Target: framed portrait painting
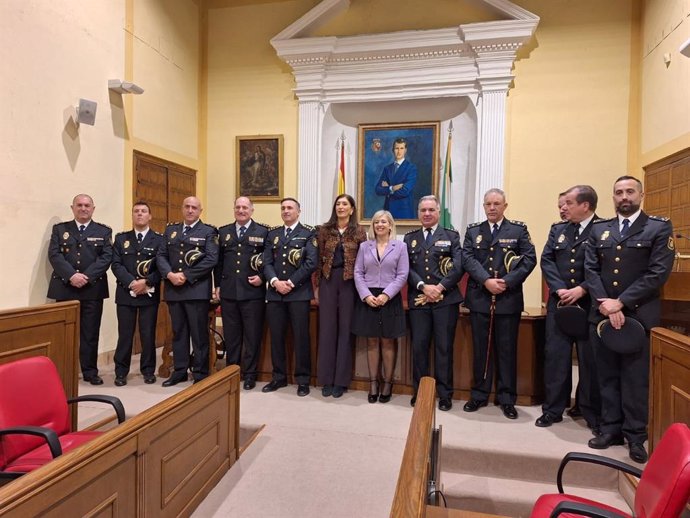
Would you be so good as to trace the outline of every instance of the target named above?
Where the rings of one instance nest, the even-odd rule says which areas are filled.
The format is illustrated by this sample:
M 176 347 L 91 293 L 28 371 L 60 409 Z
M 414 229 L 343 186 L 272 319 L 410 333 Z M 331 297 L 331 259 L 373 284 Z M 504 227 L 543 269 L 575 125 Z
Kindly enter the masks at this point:
M 362 220 L 367 223 L 377 211 L 383 209 L 390 211 L 397 223 L 414 225 L 417 221 L 417 207 L 420 197 L 437 193 L 437 177 L 439 122 L 421 122 L 417 123 L 376 124 L 363 124 L 358 126 L 358 201 Z
M 236 136 L 236 196 L 247 196 L 253 201 L 279 201 L 283 196 L 283 135 L 258 135 L 254 136 Z

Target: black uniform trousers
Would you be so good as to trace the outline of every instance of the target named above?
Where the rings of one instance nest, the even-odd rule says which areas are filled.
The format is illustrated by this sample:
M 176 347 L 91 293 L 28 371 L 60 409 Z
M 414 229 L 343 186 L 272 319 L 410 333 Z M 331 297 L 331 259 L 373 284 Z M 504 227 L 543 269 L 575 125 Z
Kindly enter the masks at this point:
M 416 395 L 421 378 L 429 375 L 430 369 L 429 363 L 430 353 L 429 349 L 433 337 L 434 349 L 434 375 L 438 397 L 452 399 L 453 391 L 453 363 L 454 341 L 459 309 L 459 304 L 449 304 L 441 306 L 436 306 L 432 304 L 422 308 L 412 309 L 408 312 L 412 345 L 413 385 L 414 392 Z
M 311 368 L 309 333 L 309 320 L 310 300 L 285 302 L 267 301 L 267 316 L 271 338 L 271 354 L 273 369 L 272 380 L 281 383 L 287 381 L 287 367 L 285 338 L 287 333 L 288 322 L 292 330 L 295 358 L 295 365 L 294 376 L 296 384 L 309 384 Z
M 517 396 L 517 340 L 521 314 L 498 314 L 494 316 L 491 351 L 485 380 L 484 373 L 487 360 L 490 314 L 471 311 L 470 318 L 473 341 L 473 385 L 471 391 L 471 399 L 482 402 L 487 401 L 492 389 L 494 369 L 496 370 L 496 398 L 498 404 L 515 404 Z
M 80 304 L 80 344 L 79 351 L 80 367 L 84 378 L 87 379 L 98 374 L 97 362 L 98 354 L 98 345 L 103 308 L 103 299 L 98 299 L 94 300 L 79 300 Z M 61 302 L 75 299 L 62 299 L 55 302 Z
M 336 385 L 348 388 L 351 382 L 353 357 L 351 323 L 357 297 L 354 280 L 343 280 L 343 268 L 333 268 L 329 279 L 321 278 L 319 285 L 319 333 L 317 371 L 318 385 Z
M 118 322 L 118 339 L 114 357 L 116 377 L 126 377 L 130 370 L 133 341 L 137 320 L 142 350 L 140 358 L 140 371 L 142 375 L 155 375 L 156 351 L 155 337 L 159 304 L 153 304 L 140 306 L 117 304 L 116 311 Z
M 262 341 L 265 309 L 265 301 L 261 299 L 246 300 L 240 301 L 221 298 L 221 311 L 226 352 L 226 365 L 239 365 L 245 381 L 256 380 Z
M 629 354 L 620 354 L 612 351 L 604 346 L 596 331 L 596 326 L 590 325 L 590 342 L 594 348 L 600 389 L 602 414 L 600 428 L 602 433 L 619 435 L 622 433 L 629 442 L 644 442 L 647 438 L 649 369 L 649 338 L 640 352 Z
M 546 318 L 544 361 L 544 372 L 545 398 L 542 407 L 542 412 L 561 417 L 565 409 L 570 403 L 572 387 L 572 346 L 575 342 L 577 352 L 579 381 L 577 389 L 577 403 L 588 425 L 593 428 L 598 426 L 601 407 L 596 369 L 596 363 L 593 350 L 587 339 L 577 340 L 562 333 L 555 320 L 555 311 L 548 310 Z
M 173 331 L 173 341 L 172 346 L 174 371 L 170 378 L 182 379 L 186 377 L 187 370 L 191 369 L 193 380 L 198 381 L 208 376 L 209 349 L 209 331 L 208 326 L 209 300 L 202 300 L 173 301 L 167 300 Z M 194 357 L 190 366 L 190 336 Z

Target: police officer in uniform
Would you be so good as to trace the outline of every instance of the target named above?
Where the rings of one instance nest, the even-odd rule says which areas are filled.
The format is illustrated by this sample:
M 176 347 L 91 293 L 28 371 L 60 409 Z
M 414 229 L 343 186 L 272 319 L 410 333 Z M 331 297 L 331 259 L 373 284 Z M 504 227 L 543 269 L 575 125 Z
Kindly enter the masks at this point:
M 309 322 L 310 301 L 313 296 L 311 277 L 317 266 L 318 258 L 314 228 L 299 223 L 300 203 L 293 198 L 284 198 L 281 202 L 281 217 L 284 224 L 268 231 L 263 258 L 264 266 L 264 274 L 269 283 L 266 294 L 267 306 L 267 315 L 271 337 L 271 355 L 273 367 L 272 381 L 262 388 L 262 392 L 272 392 L 287 385 L 287 374 L 285 340 L 289 321 L 292 331 L 295 354 L 295 370 L 294 377 L 298 385 L 297 396 L 308 396 L 311 370 Z
M 80 365 L 84 380 L 94 385 L 100 385 L 104 382 L 98 374 L 97 362 L 99 337 L 103 306 L 103 300 L 109 296 L 107 274 L 112 258 L 111 227 L 93 221 L 92 216 L 95 209 L 93 199 L 88 194 L 80 194 L 74 197 L 71 207 L 75 220 L 59 223 L 53 226 L 48 253 L 49 260 L 54 270 L 49 285 L 47 296 L 58 301 L 80 300 Z
M 226 365 L 241 365 L 245 391 L 255 388 L 263 331 L 265 307 L 265 279 L 263 275 L 263 259 L 264 243 L 269 228 L 251 219 L 255 208 L 248 197 L 239 197 L 235 202 L 234 208 L 235 222 L 219 228 L 220 249 L 219 260 L 214 272 L 216 283 L 216 298 L 220 298 L 226 351 Z M 244 343 L 244 358 L 242 353 Z
M 218 232 L 216 228 L 201 221 L 200 216 L 203 209 L 200 200 L 195 197 L 187 197 L 182 204 L 183 222 L 168 224 L 164 236 L 164 241 L 157 254 L 157 264 L 161 275 L 165 280 L 165 300 L 168 305 L 173 329 L 173 357 L 174 371 L 162 385 L 167 387 L 188 380 L 187 370 L 190 369 L 195 383 L 208 376 L 209 346 L 208 314 L 212 292 L 212 272 L 218 260 Z M 189 348 L 190 336 L 194 355 L 191 366 Z
M 160 300 L 161 278 L 156 262 L 156 257 L 159 246 L 163 243 L 163 236 L 148 227 L 152 217 L 149 205 L 143 201 L 137 201 L 133 206 L 132 213 L 133 229 L 116 234 L 113 249 L 112 269 L 117 281 L 115 301 L 118 321 L 118 339 L 114 357 L 116 378 L 114 383 L 117 387 L 126 385 L 130 366 L 135 328 L 138 320 L 141 347 L 140 370 L 146 384 L 155 383 L 156 349 L 155 339 L 158 309 Z
M 484 196 L 483 206 L 487 217 L 486 221 L 469 225 L 466 232 L 462 253 L 463 267 L 470 275 L 464 305 L 469 309 L 473 341 L 473 383 L 470 400 L 462 408 L 467 412 L 473 412 L 486 405 L 492 388 L 494 362 L 497 370 L 496 395 L 504 416 L 510 419 L 517 419 L 515 405 L 517 394 L 517 340 L 521 314 L 524 307 L 522 285 L 536 265 L 536 252 L 525 223 L 505 219 L 503 215 L 508 205 L 503 190 L 491 188 Z M 490 341 L 489 332 L 491 319 L 493 323 Z
M 541 270 L 550 291 L 547 307 L 544 370 L 545 399 L 542 408 L 543 414 L 535 422 L 536 427 L 548 427 L 562 420 L 562 415 L 570 401 L 572 385 L 572 344 L 577 345 L 579 381 L 577 389 L 578 406 L 589 427 L 596 433 L 598 429 L 600 402 L 594 355 L 587 337 L 567 335 L 556 323 L 556 313 L 559 305 L 578 305 L 586 315 L 590 312 L 591 301 L 585 281 L 584 270 L 585 247 L 593 224 L 597 219 L 595 213 L 598 197 L 594 189 L 587 185 L 579 185 L 571 188 L 563 194 L 563 202 L 559 207 L 567 220 L 553 224 L 541 256 Z
M 585 261 L 585 274 L 592 300 L 590 338 L 595 352 L 601 396 L 601 435 L 590 440 L 588 444 L 591 448 L 604 449 L 612 445 L 622 445 L 624 437 L 628 441 L 630 459 L 640 463 L 646 462 L 648 456 L 643 443 L 647 437 L 649 364 L 649 339 L 637 352 L 623 353 L 615 352 L 603 344 L 595 327 L 606 318 L 614 329 L 620 329 L 630 317 L 640 322 L 648 335 L 651 328 L 660 324 L 661 307 L 659 297 L 661 288 L 668 278 L 674 261 L 673 229 L 670 220 L 648 215 L 640 209 L 644 194 L 641 182 L 632 176 L 622 176 L 616 180 L 613 190 L 613 200 L 617 216 L 594 224 L 589 238 Z
M 453 347 L 459 308 L 462 298 L 457 285 L 463 274 L 460 238 L 458 231 L 438 226 L 440 207 L 437 197 L 430 195 L 421 198 L 417 208 L 421 227 L 406 234 L 404 240 L 407 246 L 410 266 L 408 298 L 409 318 L 413 352 L 413 384 L 414 394 L 410 404 L 416 402 L 416 394 L 421 377 L 429 375 L 429 348 L 433 336 L 434 348 L 434 374 L 440 410 L 447 411 L 452 408 L 453 382 Z

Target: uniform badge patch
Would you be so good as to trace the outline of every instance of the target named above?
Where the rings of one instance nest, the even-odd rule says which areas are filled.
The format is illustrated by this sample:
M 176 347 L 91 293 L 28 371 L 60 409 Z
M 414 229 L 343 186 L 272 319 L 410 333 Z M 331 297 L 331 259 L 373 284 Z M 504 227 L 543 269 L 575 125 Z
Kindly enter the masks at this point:
M 172 238 L 170 239 L 174 239 L 176 237 L 177 233 L 176 231 L 173 231 L 170 237 Z
M 229 241 L 231 239 L 231 235 L 229 234 L 227 234 L 225 240 L 225 241 Z
M 483 236 L 481 234 L 477 236 L 476 240 L 476 244 L 480 244 L 482 240 Z
M 64 240 L 67 240 L 68 239 L 70 235 L 69 232 L 64 232 L 62 237 L 63 237 Z
M 277 245 L 280 239 L 279 236 L 275 236 L 274 241 L 273 240 L 274 245 Z
M 610 235 L 610 231 L 607 230 L 602 233 L 600 240 L 604 240 L 608 239 L 609 235 Z
M 667 246 L 669 250 L 674 251 L 675 249 L 674 240 L 672 236 L 669 236 Z
M 411 247 L 414 248 L 416 247 L 417 243 L 416 239 L 415 241 L 414 239 L 411 243 Z
M 123 244 L 123 248 L 128 249 L 130 245 L 130 241 L 128 240 L 126 240 Z
M 564 242 L 565 239 L 565 235 L 563 234 L 561 234 L 558 239 L 558 243 L 560 243 Z

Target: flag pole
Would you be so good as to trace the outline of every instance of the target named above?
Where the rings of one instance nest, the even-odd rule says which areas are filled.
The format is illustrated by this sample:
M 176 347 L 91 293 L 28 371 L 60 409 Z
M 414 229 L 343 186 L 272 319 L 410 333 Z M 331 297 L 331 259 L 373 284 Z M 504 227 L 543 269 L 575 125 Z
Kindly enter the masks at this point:
M 343 131 L 340 138 L 340 159 L 338 175 L 338 195 L 345 194 L 345 158 L 344 154 L 345 144 L 345 136 Z

